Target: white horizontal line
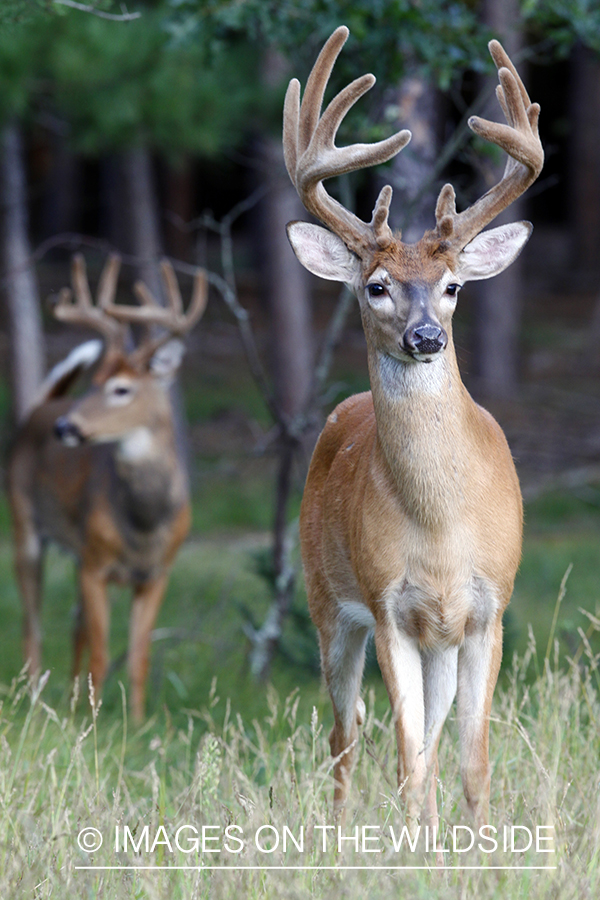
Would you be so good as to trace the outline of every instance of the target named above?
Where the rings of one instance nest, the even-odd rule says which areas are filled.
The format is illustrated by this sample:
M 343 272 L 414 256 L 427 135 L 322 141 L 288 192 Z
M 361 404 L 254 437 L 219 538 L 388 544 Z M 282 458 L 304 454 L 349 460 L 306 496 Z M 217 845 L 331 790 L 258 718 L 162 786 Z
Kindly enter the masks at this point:
M 268 871 L 272 870 L 285 871 L 358 870 L 378 871 L 401 870 L 426 870 L 439 871 L 440 869 L 455 870 L 556 870 L 559 866 L 497 866 L 493 865 L 485 866 L 442 866 L 438 867 L 433 865 L 411 866 L 354 866 L 350 865 L 288 866 L 233 866 L 223 865 L 179 866 L 175 865 L 157 866 L 138 866 L 75 866 L 75 870 L 167 870 L 200 871 L 216 870 L 227 871 Z

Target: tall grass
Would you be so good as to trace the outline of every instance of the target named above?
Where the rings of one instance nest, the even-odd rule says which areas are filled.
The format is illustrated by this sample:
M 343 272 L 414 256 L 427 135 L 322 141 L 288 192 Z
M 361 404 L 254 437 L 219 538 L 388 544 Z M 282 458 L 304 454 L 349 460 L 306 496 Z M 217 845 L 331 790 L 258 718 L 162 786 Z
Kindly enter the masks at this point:
M 137 732 L 128 724 L 124 691 L 122 715 L 110 717 L 88 696 L 60 711 L 44 703 L 44 680 L 32 686 L 23 672 L 5 692 L 0 718 L 0 897 L 5 898 L 116 898 L 341 897 L 465 897 L 594 898 L 599 895 L 600 805 L 600 705 L 597 660 L 584 642 L 580 658 L 561 670 L 556 652 L 536 662 L 542 674 L 531 680 L 536 651 L 533 639 L 524 657 L 515 658 L 506 683 L 495 697 L 491 727 L 492 792 L 490 821 L 500 834 L 517 825 L 517 851 L 530 831 L 544 825 L 555 853 L 504 851 L 502 839 L 496 852 L 453 852 L 452 838 L 458 834 L 458 848 L 464 847 L 470 824 L 460 786 L 456 723 L 451 720 L 443 733 L 440 758 L 441 845 L 446 869 L 439 871 L 421 839 L 415 851 L 394 849 L 390 825 L 397 839 L 403 826 L 401 804 L 394 786 L 395 742 L 389 715 L 379 718 L 373 690 L 368 690 L 366 721 L 360 737 L 348 817 L 340 832 L 322 827 L 333 825 L 331 763 L 326 731 L 316 710 L 304 717 L 298 690 L 283 700 L 269 689 L 267 716 L 251 722 L 218 696 L 215 682 L 202 710 L 188 710 L 186 728 L 176 728 L 167 713 L 152 718 Z M 92 850 L 82 829 L 95 828 L 104 836 L 101 848 Z

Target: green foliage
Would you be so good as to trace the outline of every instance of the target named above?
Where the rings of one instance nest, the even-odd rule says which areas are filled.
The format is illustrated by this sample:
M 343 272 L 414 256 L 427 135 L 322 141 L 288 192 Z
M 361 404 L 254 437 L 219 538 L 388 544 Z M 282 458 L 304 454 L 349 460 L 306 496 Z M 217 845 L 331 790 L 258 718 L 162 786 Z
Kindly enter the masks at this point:
M 53 16 L 42 15 L 0 38 L 0 116 L 5 119 L 10 115 L 41 117 L 46 121 L 52 117 L 63 121 L 75 146 L 89 154 L 143 143 L 171 155 L 184 151 L 210 155 L 238 140 L 253 104 L 256 65 L 251 47 L 239 41 L 217 46 L 204 39 L 178 46 L 163 26 L 164 18 L 160 8 L 146 10 L 137 21 L 117 22 L 72 10 Z
M 471 4 L 460 0 L 422 0 L 418 3 L 405 0 L 271 0 L 168 0 L 173 11 L 169 28 L 181 38 L 194 36 L 210 20 L 222 33 L 241 32 L 259 46 L 273 46 L 294 61 L 294 71 L 299 75 L 306 75 L 323 43 L 338 25 L 346 24 L 352 32 L 347 49 L 337 64 L 333 83 L 346 82 L 368 70 L 375 71 L 385 85 L 397 83 L 408 67 L 417 68 L 421 75 L 445 89 L 467 68 L 478 70 L 488 66 L 485 32 Z
M 576 41 L 600 54 L 600 0 L 523 0 L 522 9 L 524 21 L 552 42 L 554 51 L 560 56 L 566 56 Z

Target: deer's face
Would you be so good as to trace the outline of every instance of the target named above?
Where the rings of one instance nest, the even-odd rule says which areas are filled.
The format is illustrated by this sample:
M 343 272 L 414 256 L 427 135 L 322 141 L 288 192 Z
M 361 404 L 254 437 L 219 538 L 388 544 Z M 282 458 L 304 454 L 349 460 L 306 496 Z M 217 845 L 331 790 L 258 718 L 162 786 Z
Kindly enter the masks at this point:
M 444 258 L 429 258 L 420 244 L 408 246 L 399 244 L 394 247 L 394 252 L 381 253 L 367 265 L 363 264 L 353 287 L 359 300 L 364 328 L 370 344 L 381 353 L 404 361 L 431 362 L 445 351 L 451 332 L 451 323 L 461 285 L 456 273 Z
M 166 345 L 151 359 L 147 368 L 141 372 L 129 365 L 126 359 L 104 374 L 100 382 L 72 406 L 71 410 L 55 422 L 55 434 L 67 445 L 74 446 L 84 443 L 119 443 L 125 446 L 136 446 L 149 445 L 153 430 L 170 418 L 171 410 L 169 395 L 170 384 L 181 359 L 181 343 L 174 340 L 175 348 L 169 357 L 170 345 Z
M 288 225 L 288 235 L 298 259 L 308 270 L 321 277 L 347 283 L 358 297 L 366 337 L 371 350 L 407 362 L 431 362 L 443 354 L 450 341 L 452 319 L 460 289 L 466 281 L 488 278 L 499 273 L 515 259 L 530 235 L 530 223 L 516 223 L 480 233 L 461 251 L 449 251 L 433 232 L 428 232 L 417 244 L 405 244 L 396 239 L 388 248 L 359 257 L 351 251 L 338 236 L 316 225 L 298 222 Z

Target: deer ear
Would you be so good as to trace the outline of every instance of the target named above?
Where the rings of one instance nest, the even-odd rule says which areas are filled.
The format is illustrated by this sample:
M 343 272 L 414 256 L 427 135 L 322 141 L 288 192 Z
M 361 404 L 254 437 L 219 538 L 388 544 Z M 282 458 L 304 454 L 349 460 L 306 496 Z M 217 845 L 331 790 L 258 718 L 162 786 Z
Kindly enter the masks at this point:
M 296 256 L 301 264 L 312 273 L 325 279 L 347 283 L 352 283 L 360 271 L 360 262 L 357 256 L 351 252 L 336 234 L 320 226 L 303 222 L 290 222 L 287 227 L 288 238 Z
M 497 227 L 480 233 L 463 249 L 459 257 L 459 268 L 458 273 L 462 281 L 487 279 L 500 273 L 512 263 L 518 256 L 531 235 L 533 228 L 532 224 L 528 222 L 519 222 Z
M 169 384 L 175 376 L 177 371 L 181 364 L 185 351 L 184 343 L 175 337 L 157 349 L 150 361 L 150 369 L 155 376 Z

